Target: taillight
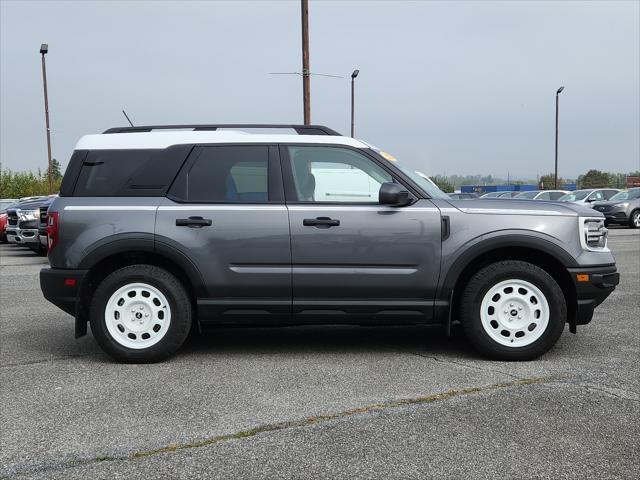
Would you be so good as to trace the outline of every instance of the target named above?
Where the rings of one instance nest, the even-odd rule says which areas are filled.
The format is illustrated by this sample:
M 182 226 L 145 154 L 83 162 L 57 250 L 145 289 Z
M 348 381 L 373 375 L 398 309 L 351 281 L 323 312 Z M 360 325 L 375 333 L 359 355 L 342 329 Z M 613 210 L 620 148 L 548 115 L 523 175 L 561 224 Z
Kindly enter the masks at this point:
M 58 241 L 59 235 L 59 212 L 48 212 L 47 217 L 47 228 L 48 246 L 48 250 L 50 253 L 56 245 Z

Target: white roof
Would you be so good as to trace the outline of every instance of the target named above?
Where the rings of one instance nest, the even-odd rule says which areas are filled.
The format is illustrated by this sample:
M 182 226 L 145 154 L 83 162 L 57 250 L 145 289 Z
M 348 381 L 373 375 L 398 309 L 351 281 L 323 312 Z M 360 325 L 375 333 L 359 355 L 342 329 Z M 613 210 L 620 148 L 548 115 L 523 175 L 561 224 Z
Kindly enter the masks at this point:
M 158 131 L 88 135 L 81 137 L 75 148 L 79 150 L 124 149 L 163 149 L 173 145 L 184 144 L 227 143 L 311 143 L 337 145 L 345 145 L 360 148 L 368 148 L 367 144 L 350 137 L 322 135 L 274 134 L 254 134 L 237 131 L 177 131 Z

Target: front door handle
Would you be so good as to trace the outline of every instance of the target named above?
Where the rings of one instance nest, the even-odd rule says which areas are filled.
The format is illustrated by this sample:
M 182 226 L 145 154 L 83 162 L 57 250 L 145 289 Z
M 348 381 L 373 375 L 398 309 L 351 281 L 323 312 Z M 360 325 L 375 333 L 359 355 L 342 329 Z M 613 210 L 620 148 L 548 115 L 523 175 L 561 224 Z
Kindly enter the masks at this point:
M 212 226 L 212 219 L 205 219 L 200 216 L 192 216 L 185 219 L 176 219 L 176 226 L 186 226 L 192 228 L 201 228 L 207 226 Z
M 303 226 L 314 226 L 318 228 L 329 228 L 333 226 L 340 226 L 340 220 L 334 219 L 327 217 L 318 217 L 314 219 L 303 219 Z

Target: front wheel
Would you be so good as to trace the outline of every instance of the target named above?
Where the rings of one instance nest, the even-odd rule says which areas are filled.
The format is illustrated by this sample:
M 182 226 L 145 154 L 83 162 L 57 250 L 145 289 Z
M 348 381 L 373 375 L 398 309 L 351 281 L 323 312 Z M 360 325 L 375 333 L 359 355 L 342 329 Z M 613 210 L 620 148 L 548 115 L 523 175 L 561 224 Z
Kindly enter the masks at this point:
M 631 213 L 629 221 L 629 226 L 632 228 L 640 228 L 640 210 L 636 210 Z
M 463 293 L 461 300 L 461 319 L 466 336 L 476 349 L 490 358 L 501 360 L 531 360 L 548 351 L 558 340 L 563 330 L 567 317 L 565 298 L 559 285 L 546 271 L 532 264 L 521 261 L 500 261 L 483 268 L 471 278 Z
M 100 283 L 92 298 L 90 312 L 90 324 L 93 335 L 104 351 L 117 360 L 129 363 L 149 363 L 161 361 L 169 357 L 183 344 L 189 333 L 192 321 L 192 303 L 182 283 L 168 271 L 152 265 L 132 265 L 117 270 L 109 275 Z

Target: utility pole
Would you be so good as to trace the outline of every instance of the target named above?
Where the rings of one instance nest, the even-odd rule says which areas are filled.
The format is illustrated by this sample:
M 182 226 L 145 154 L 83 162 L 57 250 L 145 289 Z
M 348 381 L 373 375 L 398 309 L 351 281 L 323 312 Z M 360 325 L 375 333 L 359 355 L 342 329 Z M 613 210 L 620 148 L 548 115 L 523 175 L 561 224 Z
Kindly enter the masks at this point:
M 558 129 L 559 107 L 559 95 L 563 90 L 565 86 L 561 86 L 556 93 L 556 106 L 555 129 L 555 165 L 554 184 L 554 188 L 558 190 Z
M 49 194 L 53 193 L 52 164 L 50 129 L 49 117 L 47 84 L 45 55 L 48 53 L 48 44 L 41 44 L 40 50 L 42 61 L 43 87 L 44 91 L 45 116 L 46 132 L 48 157 L 48 182 Z
M 308 0 L 301 0 L 302 32 L 302 67 L 303 89 L 303 101 L 304 123 L 306 125 L 310 125 L 311 121 L 310 114 L 310 78 L 309 55 L 309 42 L 308 19 Z

